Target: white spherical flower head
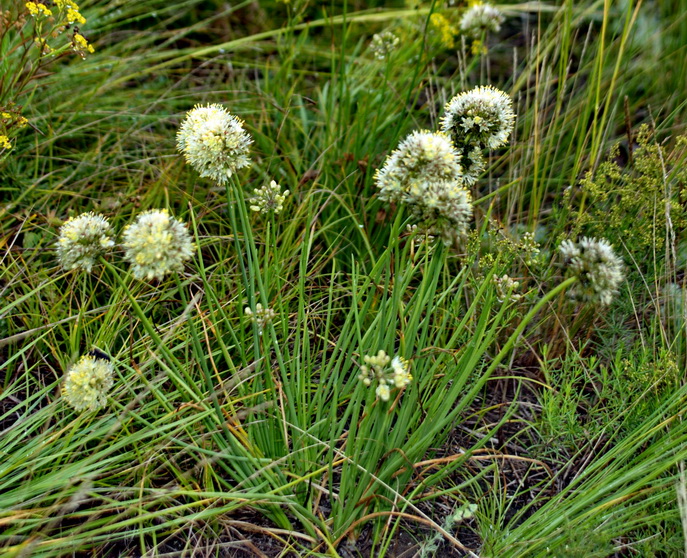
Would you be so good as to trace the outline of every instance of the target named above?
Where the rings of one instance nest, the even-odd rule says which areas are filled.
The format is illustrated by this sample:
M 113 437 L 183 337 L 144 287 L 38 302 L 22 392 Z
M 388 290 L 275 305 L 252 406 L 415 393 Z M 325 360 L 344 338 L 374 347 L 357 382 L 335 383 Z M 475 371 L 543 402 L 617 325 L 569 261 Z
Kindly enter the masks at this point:
M 56 246 L 58 258 L 62 266 L 67 270 L 80 269 L 90 272 L 100 256 L 105 254 L 114 244 L 112 228 L 108 220 L 102 215 L 89 212 L 71 218 L 62 225 L 59 231 L 59 236 Z
M 186 161 L 194 167 L 202 177 L 210 178 L 219 184 L 225 184 L 236 171 L 250 165 L 249 147 L 252 142 L 250 135 L 243 129 L 243 121 L 231 114 L 221 106 L 216 104 L 206 106 L 197 106 L 188 113 L 177 134 L 177 149 L 184 154 Z
M 126 227 L 122 235 L 122 246 L 125 252 L 124 258 L 131 264 L 131 271 L 135 278 L 150 280 L 163 278 L 168 273 L 181 270 L 185 261 L 192 257 L 194 248 L 193 242 L 185 224 L 180 222 L 164 210 L 148 210 L 138 216 L 132 224 Z
M 414 197 L 422 192 L 422 183 L 430 181 L 445 181 L 460 182 L 462 174 L 459 162 L 459 155 L 446 134 L 423 131 L 415 131 L 408 136 L 400 143 L 398 148 L 388 157 L 382 169 L 378 170 L 375 177 L 377 187 L 380 189 L 380 199 L 392 201 L 403 201 L 407 196 Z
M 507 94 L 491 86 L 481 86 L 455 96 L 446 104 L 441 124 L 442 131 L 451 137 L 460 150 L 467 146 L 493 149 L 505 144 L 513 128 L 515 116 L 512 105 L 512 100 Z
M 421 191 L 414 203 L 410 205 L 412 212 L 422 223 L 423 227 L 441 236 L 445 244 L 449 245 L 466 232 L 473 212 L 472 198 L 470 192 L 459 183 L 446 181 L 423 182 Z
M 93 411 L 105 406 L 108 392 L 113 384 L 114 369 L 111 363 L 107 360 L 89 355 L 85 355 L 68 370 L 62 390 L 63 397 L 67 403 L 79 412 L 88 410 Z
M 479 2 L 475 2 L 465 11 L 460 21 L 460 27 L 463 32 L 473 37 L 479 38 L 484 33 L 490 31 L 495 33 L 499 31 L 504 20 L 503 14 L 491 4 Z
M 376 59 L 381 60 L 385 59 L 396 49 L 400 42 L 399 38 L 389 31 L 386 31 L 379 34 L 374 34 L 370 44 L 370 48 Z
M 572 299 L 608 305 L 612 300 L 624 278 L 624 266 L 622 260 L 615 254 L 611 245 L 604 239 L 582 237 L 577 243 L 567 240 L 561 243 L 559 251 L 570 273 L 578 278 L 578 282 L 573 285 L 568 294 Z

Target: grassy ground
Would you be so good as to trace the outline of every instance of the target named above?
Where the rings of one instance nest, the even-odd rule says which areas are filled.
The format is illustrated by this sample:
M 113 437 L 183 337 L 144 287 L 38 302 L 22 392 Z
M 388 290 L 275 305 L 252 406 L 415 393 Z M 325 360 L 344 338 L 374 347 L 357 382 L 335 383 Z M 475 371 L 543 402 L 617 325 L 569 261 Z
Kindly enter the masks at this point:
M 2 1 L 0 108 L 21 112 L 31 125 L 8 134 L 13 148 L 0 153 L 0 547 L 6 556 L 437 556 L 530 557 L 685 556 L 687 505 L 685 405 L 687 220 L 686 113 L 687 1 L 564 1 L 500 5 L 506 17 L 500 32 L 485 37 L 486 52 L 471 53 L 471 43 L 456 32 L 451 46 L 431 16 L 438 13 L 456 27 L 465 5 L 391 2 L 261 2 L 92 0 L 80 3 L 87 23 L 78 27 L 96 50 L 82 58 L 71 52 L 39 69 L 22 58 L 29 28 L 5 23 L 27 9 L 22 1 Z M 437 129 L 444 104 L 457 92 L 490 83 L 511 95 L 518 120 L 508 146 L 491 152 L 484 176 L 472 187 L 474 214 L 467 237 L 454 247 L 408 232 L 412 214 L 378 199 L 373 175 L 402 138 L 415 129 Z M 182 272 L 152 283 L 132 278 L 118 251 L 89 274 L 62 270 L 53 245 L 66 218 L 90 210 L 102 212 L 118 232 L 145 209 L 165 208 L 190 226 L 197 252 Z M 200 177 L 176 151 L 175 133 L 186 111 L 207 102 L 221 104 L 244 120 L 252 139 L 251 160 L 226 189 Z M 562 240 L 580 235 L 606 237 L 626 264 L 626 281 L 609 307 L 570 302 L 557 248 Z M 68 367 L 95 347 L 111 357 L 116 377 L 103 410 L 78 413 L 66 405 L 60 390 Z M 357 379 L 364 357 L 380 350 L 409 359 L 414 381 L 385 404 Z M 244 199 L 272 178 L 291 192 L 280 215 L 264 216 L 247 210 Z M 367 48 L 373 35 L 387 29 L 402 39 L 394 52 L 381 61 Z M 260 302 L 277 313 L 263 333 L 243 312 Z M 517 300 L 501 296 L 491 278 L 507 274 L 519 281 Z M 539 252 L 528 249 L 525 233 L 533 233 Z

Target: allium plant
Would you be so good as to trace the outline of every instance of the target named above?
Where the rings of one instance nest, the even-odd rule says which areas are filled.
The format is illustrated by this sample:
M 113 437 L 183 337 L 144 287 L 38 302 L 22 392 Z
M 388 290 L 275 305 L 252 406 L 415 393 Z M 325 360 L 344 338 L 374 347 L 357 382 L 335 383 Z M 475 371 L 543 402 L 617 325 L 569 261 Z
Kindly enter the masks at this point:
M 249 307 L 245 307 L 244 312 L 246 316 L 250 318 L 250 320 L 258 326 L 258 332 L 261 336 L 267 325 L 275 319 L 277 314 L 274 310 L 268 307 L 263 307 L 262 303 L 258 303 L 257 302 L 255 312 Z
M 379 60 L 384 60 L 388 58 L 398 46 L 400 42 L 400 39 L 390 31 L 385 31 L 378 34 L 374 34 L 369 47 L 375 58 Z
M 421 195 L 424 183 L 428 181 L 448 181 L 459 182 L 462 176 L 458 153 L 446 134 L 427 131 L 414 131 L 401 142 L 398 147 L 387 159 L 382 169 L 378 170 L 375 177 L 377 186 L 380 190 L 379 199 L 390 201 L 412 201 L 413 196 Z
M 79 412 L 88 410 L 93 411 L 105 406 L 108 392 L 113 384 L 114 368 L 110 361 L 90 355 L 85 355 L 68 370 L 62 389 L 62 394 L 66 402 L 72 407 Z
M 147 211 L 138 216 L 134 222 L 126 227 L 122 235 L 122 246 L 125 252 L 124 258 L 131 264 L 131 271 L 135 278 L 150 280 L 155 279 L 161 279 L 168 273 L 181 270 L 185 261 L 192 257 L 194 248 L 191 236 L 186 226 L 169 214 L 166 209 Z
M 366 355 L 363 359 L 365 364 L 360 367 L 361 372 L 358 377 L 365 386 L 371 386 L 374 381 L 377 385 L 375 392 L 377 397 L 386 403 L 390 398 L 390 391 L 392 387 L 403 389 L 412 381 L 412 376 L 409 371 L 409 364 L 407 360 L 397 355 L 392 360 L 384 350 L 379 350 L 376 355 Z
M 568 294 L 572 299 L 581 301 L 609 305 L 624 279 L 624 266 L 622 261 L 614 252 L 609 242 L 604 239 L 599 240 L 595 238 L 582 237 L 577 243 L 567 240 L 562 242 L 558 250 L 569 275 L 577 277 L 578 281 L 569 289 Z
M 460 21 L 460 28 L 462 32 L 473 38 L 479 38 L 485 33 L 490 31 L 495 33 L 499 31 L 504 20 L 504 17 L 500 10 L 488 3 L 476 1 L 471 4 L 464 13 Z
M 177 148 L 185 157 L 186 161 L 198 171 L 201 177 L 209 178 L 221 185 L 226 184 L 232 175 L 240 169 L 250 165 L 249 150 L 252 139 L 243 127 L 243 121 L 231 114 L 219 104 L 210 104 L 206 106 L 197 106 L 188 112 L 177 133 Z
M 424 228 L 440 235 L 446 244 L 450 244 L 458 236 L 465 232 L 472 213 L 471 195 L 463 186 L 461 168 L 458 162 L 458 154 L 447 135 L 423 131 L 417 131 L 410 134 L 388 158 L 375 177 L 377 186 L 380 190 L 380 200 L 405 203 L 416 218 L 420 220 Z
M 63 267 L 68 270 L 82 269 L 89 273 L 98 259 L 114 246 L 114 242 L 112 228 L 108 220 L 103 215 L 90 212 L 71 218 L 62 225 L 59 232 L 59 236 L 56 246 L 58 258 Z
M 282 211 L 286 198 L 290 193 L 289 189 L 282 192 L 281 187 L 276 181 L 272 180 L 269 184 L 266 184 L 260 188 L 254 189 L 254 195 L 248 200 L 250 205 L 250 210 L 264 214 L 273 213 L 278 214 Z
M 505 93 L 491 86 L 481 86 L 455 96 L 446 104 L 441 122 L 441 130 L 452 139 L 461 156 L 460 161 L 462 165 L 466 182 L 473 183 L 484 170 L 482 150 L 498 148 L 507 142 L 514 125 L 515 115 L 510 97 Z

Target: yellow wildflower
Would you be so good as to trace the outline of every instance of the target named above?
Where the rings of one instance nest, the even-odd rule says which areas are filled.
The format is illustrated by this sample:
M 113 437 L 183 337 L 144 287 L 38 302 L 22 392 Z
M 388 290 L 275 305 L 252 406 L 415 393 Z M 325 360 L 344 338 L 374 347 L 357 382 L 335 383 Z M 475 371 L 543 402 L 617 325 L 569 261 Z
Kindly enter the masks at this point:
M 8 150 L 12 149 L 12 145 L 10 142 L 8 137 L 4 135 L 0 135 L 0 148 L 7 150 Z
M 431 14 L 430 21 L 431 25 L 441 34 L 441 44 L 447 48 L 453 48 L 455 44 L 454 38 L 458 31 L 449 21 L 446 17 L 438 13 Z
M 12 115 L 9 113 L 5 112 L 1 112 L 0 115 L 3 119 L 9 120 L 12 119 Z
M 41 3 L 32 2 L 28 2 L 24 5 L 29 11 L 30 14 L 35 17 L 35 16 L 42 15 L 47 17 L 52 15 L 51 11 L 48 7 Z
M 77 3 L 70 0 L 55 0 L 55 4 L 60 11 L 66 11 L 66 19 L 67 23 L 72 24 L 76 23 L 81 24 L 85 24 L 86 20 L 80 13 L 80 9 Z
M 73 42 L 73 47 L 74 51 L 78 53 L 84 58 L 86 52 L 90 53 L 94 53 L 94 48 L 82 35 L 78 33 L 74 33 Z
M 487 54 L 488 50 L 486 45 L 482 41 L 478 39 L 473 41 L 471 47 L 471 52 L 474 56 Z
M 82 24 L 86 24 L 86 19 L 76 10 L 70 7 L 67 11 L 67 19 L 70 24 L 77 23 Z

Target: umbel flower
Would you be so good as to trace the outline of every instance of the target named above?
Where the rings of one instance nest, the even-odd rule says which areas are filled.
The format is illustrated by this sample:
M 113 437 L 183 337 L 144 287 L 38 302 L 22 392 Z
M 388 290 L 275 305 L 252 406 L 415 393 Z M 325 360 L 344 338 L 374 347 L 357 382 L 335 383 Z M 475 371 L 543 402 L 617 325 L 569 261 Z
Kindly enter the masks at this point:
M 375 179 L 382 200 L 403 203 L 409 207 L 415 217 L 422 221 L 423 227 L 442 236 L 443 241 L 448 244 L 465 231 L 472 212 L 470 193 L 463 186 L 463 176 L 458 161 L 459 157 L 447 134 L 417 131 L 410 134 L 387 159 L 382 169 L 377 172 Z
M 268 307 L 267 308 L 263 307 L 261 303 L 257 303 L 255 311 L 254 311 L 249 307 L 245 307 L 244 312 L 246 316 L 250 318 L 253 323 L 257 324 L 259 336 L 260 334 L 261 336 L 265 328 L 271 321 L 275 319 L 277 315 L 275 311 Z
M 489 31 L 497 33 L 500 29 L 504 19 L 503 14 L 491 4 L 475 1 L 467 9 L 464 13 L 460 21 L 460 29 L 469 36 L 479 38 L 484 33 Z
M 194 245 L 186 226 L 169 214 L 166 209 L 160 210 L 149 210 L 139 215 L 134 222 L 126 227 L 122 235 L 122 246 L 125 252 L 124 257 L 131 265 L 131 271 L 135 278 L 151 280 L 155 278 L 160 279 L 170 272 L 181 270 L 184 262 L 193 256 Z
M 113 377 L 114 371 L 113 366 L 108 360 L 89 355 L 85 355 L 68 370 L 62 390 L 63 397 L 67 403 L 79 412 L 87 410 L 94 411 L 106 405 L 107 393 L 113 384 Z
M 389 57 L 397 47 L 400 42 L 400 39 L 390 31 L 385 31 L 379 34 L 374 34 L 369 47 L 376 59 L 383 60 Z
M 56 246 L 58 258 L 62 266 L 67 270 L 80 269 L 90 272 L 93 266 L 101 255 L 105 254 L 114 244 L 112 228 L 109 222 L 103 215 L 89 212 L 69 219 L 62 225 L 59 231 L 59 236 Z
M 387 159 L 382 169 L 378 170 L 375 177 L 377 186 L 380 190 L 380 199 L 387 201 L 410 201 L 423 192 L 423 183 L 430 181 L 446 181 L 459 182 L 462 176 L 458 153 L 446 134 L 427 131 L 414 131 L 401 142 L 398 147 Z
M 442 131 L 452 138 L 460 154 L 460 162 L 463 167 L 465 181 L 469 183 L 476 181 L 485 168 L 482 149 L 494 149 L 506 143 L 513 128 L 515 116 L 512 106 L 512 101 L 507 94 L 491 86 L 481 86 L 457 95 L 446 104 L 441 124 Z
M 472 215 L 473 206 L 470 192 L 462 186 L 461 182 L 445 181 L 431 181 L 423 183 L 423 190 L 417 198 L 417 202 L 410 205 L 412 213 L 423 224 L 423 228 L 440 236 L 446 245 L 450 245 L 458 237 L 466 232 Z
M 624 278 L 624 266 L 622 260 L 614 253 L 611 245 L 604 239 L 599 240 L 595 238 L 582 237 L 578 242 L 574 243 L 569 240 L 563 241 L 559 247 L 559 251 L 570 274 L 575 276 L 579 279 L 568 292 L 569 296 L 575 300 L 586 302 L 598 303 L 602 305 L 608 305 L 612 300 Z
M 204 107 L 199 105 L 188 112 L 177 133 L 177 146 L 179 151 L 184 154 L 186 161 L 198 171 L 201 177 L 209 178 L 221 185 L 226 183 L 236 171 L 250 165 L 249 147 L 252 142 L 250 135 L 244 130 L 242 121 L 218 104 L 210 104 Z
M 283 205 L 287 196 L 290 194 L 289 190 L 281 191 L 281 187 L 276 181 L 272 180 L 269 184 L 266 184 L 260 188 L 254 190 L 254 194 L 249 200 L 249 206 L 251 210 L 265 214 L 272 212 L 278 215 L 283 209 Z
M 379 350 L 376 355 L 366 355 L 363 359 L 365 364 L 360 367 L 361 372 L 357 378 L 362 381 L 365 386 L 371 386 L 374 381 L 378 382 L 375 392 L 377 397 L 383 401 L 389 401 L 391 386 L 400 389 L 404 388 L 412 381 L 412 377 L 409 371 L 409 364 L 407 360 L 399 356 L 395 356 L 392 360 L 384 350 Z
M 458 147 L 470 146 L 474 147 L 494 149 L 506 143 L 513 128 L 515 116 L 512 106 L 512 101 L 507 94 L 491 86 L 480 86 L 457 95 L 450 100 L 445 107 L 441 125 L 443 132 L 450 136 Z
M 495 287 L 498 301 L 503 303 L 505 301 L 515 302 L 521 299 L 523 295 L 515 292 L 520 286 L 520 282 L 513 279 L 506 274 L 500 277 L 496 274 L 493 274 L 492 281 Z

